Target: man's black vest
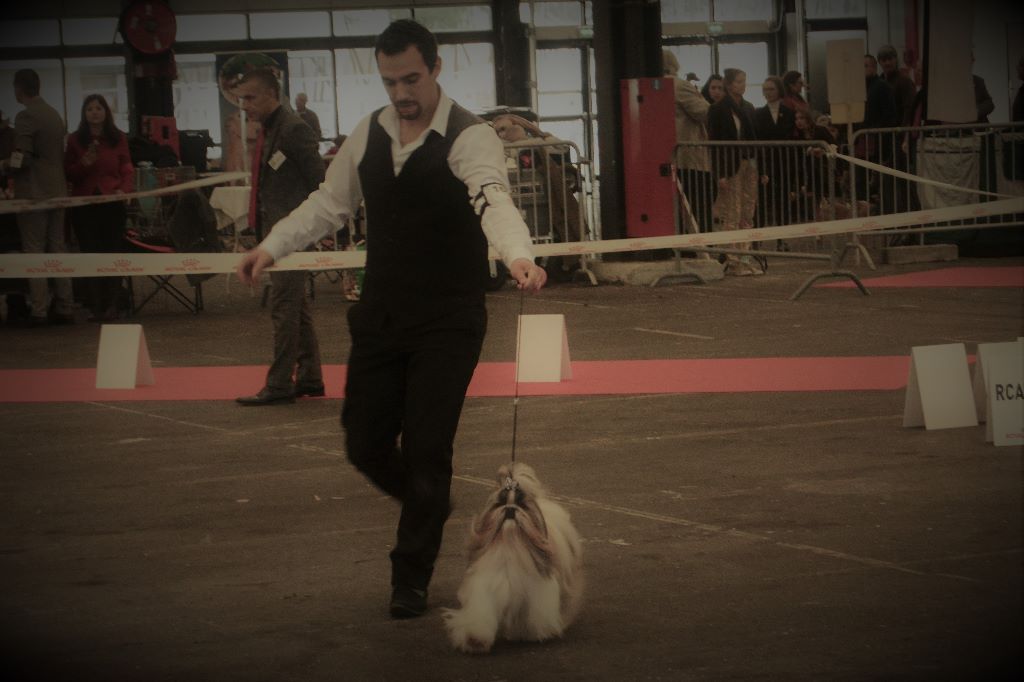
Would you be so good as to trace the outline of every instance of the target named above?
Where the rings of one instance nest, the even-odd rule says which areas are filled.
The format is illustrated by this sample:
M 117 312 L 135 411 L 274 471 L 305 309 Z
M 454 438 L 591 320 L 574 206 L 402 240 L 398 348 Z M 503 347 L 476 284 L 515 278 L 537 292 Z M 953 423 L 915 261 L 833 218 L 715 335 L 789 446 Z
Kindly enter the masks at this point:
M 366 207 L 367 225 L 367 258 L 362 301 L 373 306 L 380 306 L 398 323 L 419 321 L 445 314 L 454 306 L 483 305 L 485 283 L 488 276 L 487 242 L 478 217 L 473 210 L 465 183 L 454 176 L 447 162 L 452 143 L 462 131 L 482 120 L 453 102 L 445 135 L 430 131 L 421 147 L 410 155 L 396 178 L 391 150 L 392 140 L 379 122 L 380 109 L 372 115 L 365 154 L 358 167 Z

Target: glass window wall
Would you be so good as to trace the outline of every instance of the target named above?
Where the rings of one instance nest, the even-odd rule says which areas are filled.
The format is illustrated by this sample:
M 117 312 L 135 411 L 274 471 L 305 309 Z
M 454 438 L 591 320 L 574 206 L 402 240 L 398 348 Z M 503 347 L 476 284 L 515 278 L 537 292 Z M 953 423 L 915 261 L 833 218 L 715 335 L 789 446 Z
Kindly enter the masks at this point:
M 331 13 L 334 36 L 375 36 L 382 32 L 391 22 L 398 19 L 411 17 L 411 11 L 407 9 L 365 9 L 361 10 L 338 10 Z
M 207 130 L 215 145 L 221 143 L 220 96 L 216 76 L 215 54 L 188 54 L 176 56 L 178 76 L 173 85 L 174 112 L 178 130 Z M 214 156 L 220 156 L 220 152 L 214 152 Z
M 332 140 L 337 134 L 337 125 L 335 111 L 336 97 L 334 75 L 334 65 L 331 52 L 327 50 L 319 51 L 288 51 L 288 83 L 292 106 L 298 93 L 304 92 L 308 99 L 306 107 L 316 114 L 320 124 L 322 137 L 327 140 Z M 323 147 L 329 149 L 330 143 L 324 143 Z
M 64 60 L 66 101 L 68 110 L 67 115 L 68 130 L 77 129 L 81 119 L 81 108 L 85 98 L 93 94 L 103 95 L 111 109 L 115 125 L 122 131 L 127 132 L 129 128 L 129 120 L 130 106 L 128 98 L 125 68 L 125 59 L 121 57 L 100 57 L 96 58 L 77 58 Z
M 488 43 L 468 43 L 463 44 L 439 46 L 439 53 L 442 63 L 442 68 L 438 81 L 448 96 L 470 111 L 482 113 L 495 107 L 496 101 L 493 46 Z M 378 81 L 377 87 L 384 90 Z
M 96 18 L 62 19 L 62 37 L 64 45 L 92 45 L 119 44 L 123 42 L 118 29 L 118 17 L 102 17 Z
M 415 19 L 429 29 L 436 33 L 474 31 L 488 31 L 493 28 L 490 7 L 486 5 L 471 5 L 473 6 L 420 8 L 415 9 Z
M 242 14 L 203 14 L 199 15 L 180 15 L 176 17 L 176 42 L 188 42 L 231 40 L 245 40 L 247 36 L 246 17 Z
M 335 63 L 336 99 L 339 123 L 339 133 L 348 135 L 363 117 L 388 103 L 388 98 L 382 85 L 374 56 L 374 48 L 347 48 L 334 51 Z
M 661 7 L 661 17 L 663 23 L 709 22 L 710 18 L 710 5 L 709 0 L 674 0 L 670 2 L 662 2 Z
M 714 18 L 716 22 L 741 21 L 771 21 L 774 15 L 773 3 L 762 0 L 714 0 Z
M 689 45 L 672 45 L 667 47 L 678 59 L 680 66 L 679 78 L 685 78 L 689 72 L 697 76 L 697 86 L 702 87 L 712 73 L 712 47 L 705 44 L 691 44 Z
M 537 49 L 538 114 L 545 117 L 583 114 L 582 59 L 581 52 L 577 47 L 563 49 Z
M 15 47 L 26 47 L 55 46 L 60 45 L 60 28 L 58 20 L 6 20 L 0 21 L 0 47 L 8 48 Z
M 326 37 L 331 36 L 331 20 L 328 12 L 268 12 L 249 14 L 251 38 L 257 39 L 301 38 Z
M 866 13 L 866 0 L 805 0 L 805 16 L 810 19 L 825 18 L 839 18 L 864 17 Z

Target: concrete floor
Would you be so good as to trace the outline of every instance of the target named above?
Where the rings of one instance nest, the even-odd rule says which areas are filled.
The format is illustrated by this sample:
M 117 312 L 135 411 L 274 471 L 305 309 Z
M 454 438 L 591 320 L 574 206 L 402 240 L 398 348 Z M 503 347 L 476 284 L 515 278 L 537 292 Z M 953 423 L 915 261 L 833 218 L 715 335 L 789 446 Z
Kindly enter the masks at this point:
M 398 508 L 369 487 L 345 460 L 335 400 L 305 400 L 290 406 L 245 409 L 227 401 L 0 404 L 4 440 L 0 481 L 0 674 L 16 680 L 915 680 L 1018 679 L 1022 673 L 1022 448 L 986 445 L 982 427 L 935 431 L 901 427 L 904 391 L 542 397 L 521 400 L 517 452 L 567 504 L 585 541 L 588 588 L 585 609 L 563 640 L 541 645 L 499 643 L 489 657 L 454 654 L 443 631 L 439 608 L 451 605 L 463 571 L 466 524 L 487 496 L 494 471 L 510 454 L 512 401 L 480 397 L 467 402 L 457 443 L 454 512 L 431 589 L 429 615 L 400 623 L 387 618 L 390 549 Z M 1022 334 L 1022 289 L 875 289 L 869 298 L 848 289 L 813 289 L 797 302 L 786 300 L 816 265 L 773 261 L 767 276 L 656 288 L 556 286 L 527 301 L 526 313 L 565 313 L 573 360 L 875 355 L 907 355 L 914 345 L 1008 340 Z M 207 310 L 195 318 L 169 302 L 154 302 L 140 316 L 156 367 L 266 363 L 271 323 L 247 290 L 220 277 L 205 284 Z M 94 324 L 32 330 L 0 328 L 0 368 L 94 366 L 99 332 Z M 348 344 L 341 293 L 321 277 L 314 306 L 325 363 L 344 363 Z M 512 360 L 518 294 L 505 291 L 490 295 L 490 328 L 482 360 Z M 878 275 L 951 265 L 881 266 Z M 1021 265 L 1021 259 L 986 259 L 957 265 Z

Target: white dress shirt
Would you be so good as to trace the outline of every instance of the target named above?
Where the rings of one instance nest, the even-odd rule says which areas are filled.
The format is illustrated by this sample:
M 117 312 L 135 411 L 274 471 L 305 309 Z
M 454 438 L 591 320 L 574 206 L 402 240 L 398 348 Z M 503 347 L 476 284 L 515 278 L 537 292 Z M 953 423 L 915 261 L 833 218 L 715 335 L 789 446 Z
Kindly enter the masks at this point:
M 503 145 L 494 130 L 485 122 L 467 127 L 453 142 L 448 157 L 448 165 L 455 176 L 464 182 L 467 188 L 467 202 L 478 205 L 474 200 L 485 186 L 489 186 L 486 196 L 488 204 L 481 217 L 482 228 L 489 242 L 508 266 L 519 257 L 533 261 L 532 243 L 529 231 L 518 209 L 511 200 Z M 363 197 L 358 167 L 366 151 L 371 115 L 362 119 L 342 146 L 328 168 L 324 182 L 299 206 L 276 224 L 260 246 L 276 260 L 338 230 L 359 207 Z M 398 114 L 390 104 L 381 112 L 379 122 L 391 139 L 392 155 L 396 177 L 413 152 L 420 148 L 432 130 L 445 135 L 453 101 L 441 91 L 438 105 L 429 127 L 414 141 L 404 146 L 400 142 Z M 372 231 L 373 215 L 367 215 L 368 231 Z

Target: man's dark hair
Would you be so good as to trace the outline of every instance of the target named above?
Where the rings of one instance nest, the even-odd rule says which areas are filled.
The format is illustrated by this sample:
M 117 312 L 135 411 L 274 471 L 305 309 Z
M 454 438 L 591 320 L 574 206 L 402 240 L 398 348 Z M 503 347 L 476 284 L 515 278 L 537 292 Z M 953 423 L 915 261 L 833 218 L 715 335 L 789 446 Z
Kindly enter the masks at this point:
M 424 62 L 429 71 L 433 71 L 437 62 L 438 52 L 438 46 L 435 36 L 425 27 L 411 19 L 401 19 L 393 22 L 379 35 L 375 45 L 375 59 L 381 52 L 387 56 L 393 56 L 401 53 L 411 46 L 415 46 L 421 54 Z
M 14 86 L 23 94 L 30 97 L 38 96 L 40 91 L 40 79 L 38 73 L 32 69 L 21 69 L 16 72 L 14 76 Z
M 268 68 L 258 68 L 247 72 L 242 75 L 238 82 L 239 85 L 250 82 L 256 82 L 273 91 L 276 99 L 281 100 L 281 85 L 273 71 Z

